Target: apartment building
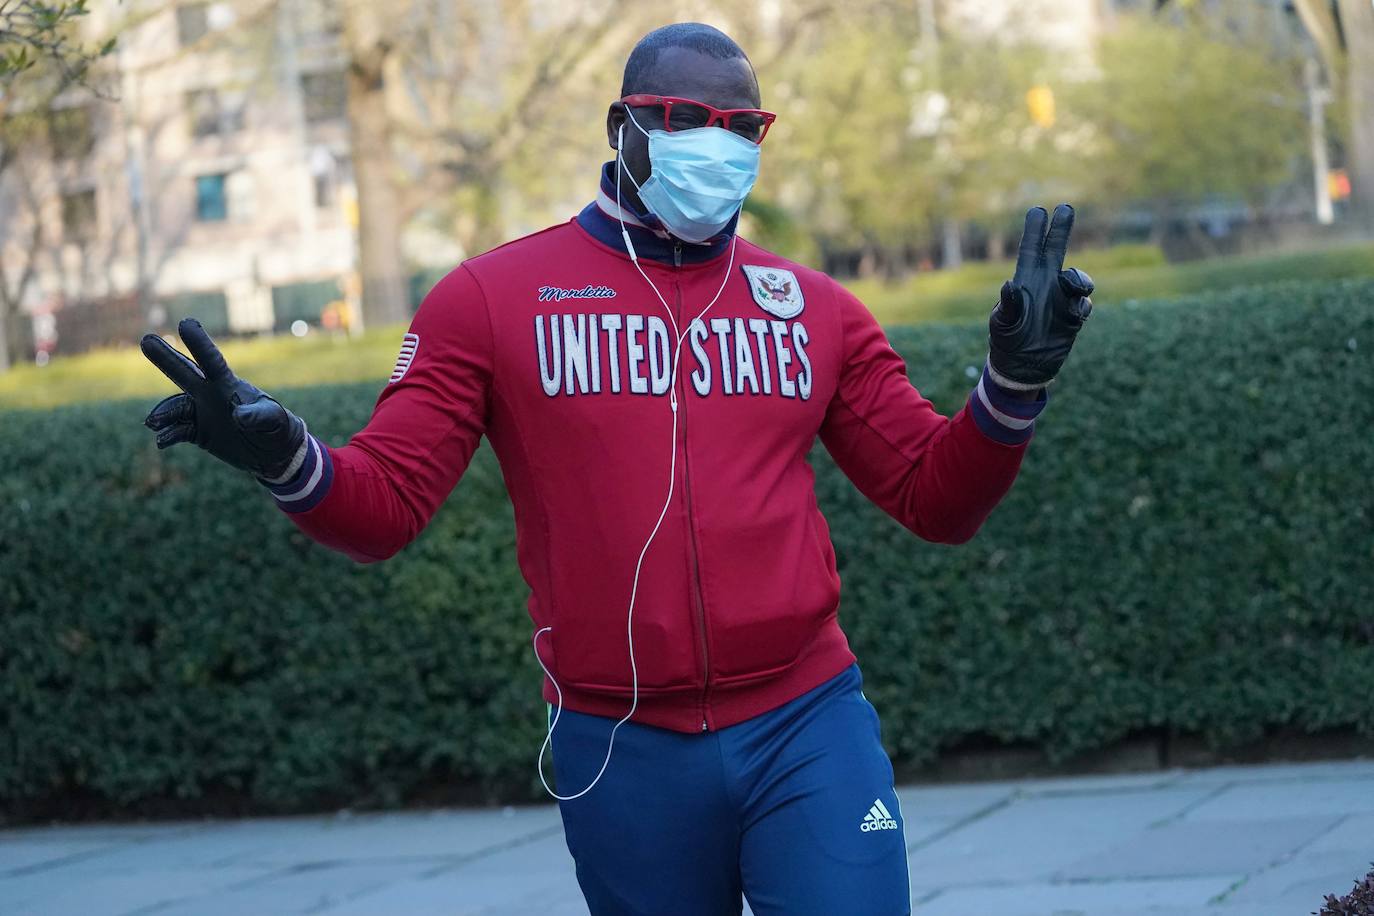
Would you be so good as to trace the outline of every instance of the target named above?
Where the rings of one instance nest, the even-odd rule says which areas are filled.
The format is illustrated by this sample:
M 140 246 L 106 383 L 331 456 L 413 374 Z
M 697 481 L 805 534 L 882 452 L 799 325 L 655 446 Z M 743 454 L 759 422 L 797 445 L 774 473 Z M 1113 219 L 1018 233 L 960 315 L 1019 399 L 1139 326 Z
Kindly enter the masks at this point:
M 120 40 L 108 81 L 58 97 L 43 136 L 35 138 L 0 175 L 0 256 L 12 289 L 26 270 L 32 273 L 20 303 L 38 356 L 130 341 L 148 326 L 168 327 L 183 315 L 195 315 L 216 333 L 253 333 L 329 321 L 354 288 L 356 206 L 350 177 L 345 88 L 338 20 L 327 0 L 277 0 L 253 2 L 178 2 L 128 0 L 95 4 L 87 28 L 95 35 L 119 26 Z

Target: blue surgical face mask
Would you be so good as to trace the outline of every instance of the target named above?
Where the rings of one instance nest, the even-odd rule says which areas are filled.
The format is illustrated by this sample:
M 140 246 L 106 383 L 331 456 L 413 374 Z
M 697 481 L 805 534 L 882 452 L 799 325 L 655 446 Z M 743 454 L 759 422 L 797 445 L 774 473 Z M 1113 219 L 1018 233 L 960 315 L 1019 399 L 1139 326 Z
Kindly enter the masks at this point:
M 642 185 L 636 184 L 641 200 L 674 236 L 690 242 L 702 242 L 720 233 L 735 215 L 754 185 L 758 174 L 760 149 L 758 145 L 728 130 L 714 126 L 673 131 L 657 129 L 645 131 L 627 110 L 630 121 L 647 136 L 651 175 Z

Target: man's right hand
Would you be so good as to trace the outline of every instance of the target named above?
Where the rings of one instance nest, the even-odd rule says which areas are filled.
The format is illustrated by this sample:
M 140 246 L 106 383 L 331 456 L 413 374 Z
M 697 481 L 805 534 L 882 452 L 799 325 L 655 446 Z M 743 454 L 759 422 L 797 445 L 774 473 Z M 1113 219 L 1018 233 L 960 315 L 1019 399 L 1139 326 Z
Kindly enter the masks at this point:
M 187 357 L 153 333 L 143 336 L 140 347 L 145 356 L 183 391 L 156 404 L 144 424 L 157 433 L 156 441 L 159 449 L 183 442 L 192 442 L 229 464 L 272 482 L 285 481 L 301 467 L 307 445 L 305 423 L 256 387 L 233 374 L 217 347 L 197 320 L 184 318 L 177 329 L 192 358 Z

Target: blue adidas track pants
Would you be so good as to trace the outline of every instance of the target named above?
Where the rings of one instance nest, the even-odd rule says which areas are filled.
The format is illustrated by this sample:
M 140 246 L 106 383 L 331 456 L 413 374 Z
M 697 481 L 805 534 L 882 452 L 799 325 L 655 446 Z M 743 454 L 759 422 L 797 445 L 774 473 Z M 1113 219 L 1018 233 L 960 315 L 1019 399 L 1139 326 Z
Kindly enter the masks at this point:
M 910 890 L 902 817 L 893 785 L 893 768 L 880 742 L 878 714 L 862 693 L 859 668 L 855 665 L 778 709 L 716 732 L 685 734 L 629 722 L 620 728 L 606 773 L 586 796 L 559 803 L 567 842 L 591 916 L 738 916 L 744 895 L 756 916 L 896 916 L 910 913 Z M 600 769 L 614 720 L 563 710 L 551 741 L 558 793 L 571 795 L 584 789 Z

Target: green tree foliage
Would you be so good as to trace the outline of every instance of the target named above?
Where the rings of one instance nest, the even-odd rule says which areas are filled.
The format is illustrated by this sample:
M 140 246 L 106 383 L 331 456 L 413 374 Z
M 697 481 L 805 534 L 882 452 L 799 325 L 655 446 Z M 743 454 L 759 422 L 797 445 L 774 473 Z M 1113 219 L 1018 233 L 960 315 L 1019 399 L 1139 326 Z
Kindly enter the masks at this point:
M 983 27 L 978 17 L 960 19 L 936 3 L 935 38 L 926 35 L 912 5 L 854 3 L 803 36 L 796 48 L 760 69 L 766 100 L 783 114 L 769 139 L 758 194 L 807 229 L 821 250 L 859 251 L 893 274 L 909 268 L 912 251 L 930 247 L 947 217 L 997 238 L 1029 204 L 1069 199 L 1087 210 L 1145 205 L 1162 218 L 1184 214 L 1203 202 L 1246 204 L 1263 213 L 1277 188 L 1308 182 L 1306 113 L 1298 35 L 1275 31 L 1271 10 L 1238 0 L 1168 6 L 1160 13 L 1122 13 L 1104 22 L 1101 33 L 1072 46 L 1053 46 L 1029 5 L 997 29 Z M 1027 94 L 1038 88 L 1055 103 L 1052 121 L 1034 119 Z M 763 235 L 804 256 L 811 249 L 795 243 L 796 233 L 769 234 L 787 223 L 773 219 Z
M 0 113 L 4 110 L 11 83 L 21 74 L 31 71 L 42 63 L 48 65 L 59 74 L 63 83 L 79 82 L 94 61 L 110 53 L 115 48 L 115 38 L 110 38 L 98 46 L 87 46 L 74 36 L 73 27 L 77 20 L 88 14 L 88 0 L 68 0 L 64 2 L 44 2 L 40 0 L 0 0 Z
M 1102 40 L 1098 55 L 1099 77 L 1077 85 L 1071 103 L 1082 120 L 1092 126 L 1092 141 L 1086 144 L 1085 190 L 1104 203 L 1150 202 L 1161 213 L 1177 212 L 1205 200 L 1233 198 L 1260 207 L 1269 191 L 1292 176 L 1306 153 L 1305 110 L 1297 59 L 1269 49 L 1239 23 L 1192 15 L 1181 20 L 1128 14 Z
M 1032 124 L 1025 100 L 1027 90 L 1054 74 L 1051 57 L 1040 47 L 942 26 L 936 42 L 923 35 L 917 18 L 906 8 L 873 3 L 850 10 L 810 36 L 803 50 L 781 58 L 763 76 L 768 101 L 784 113 L 769 137 L 759 193 L 780 204 L 810 229 L 823 249 L 857 249 L 880 256 L 890 270 L 906 268 L 911 248 L 932 242 L 943 219 L 980 220 L 995 228 L 1057 173 L 1071 170 L 1060 157 L 1050 156 L 1049 132 Z
M 763 181 L 763 194 L 773 194 L 796 214 L 804 214 L 810 229 L 825 245 L 838 247 L 893 246 L 918 241 L 928 233 L 935 177 L 926 166 L 930 155 L 929 143 L 910 132 L 915 79 L 918 75 L 909 62 L 915 36 L 909 23 L 896 19 L 885 22 L 836 22 L 816 47 L 779 63 L 781 74 L 764 74 L 776 97 L 774 104 L 784 112 L 766 141 Z
M 940 85 L 951 101 L 932 163 L 939 183 L 949 191 L 946 204 L 949 215 L 963 223 L 974 222 L 995 233 L 1006 223 L 1018 225 L 1026 207 L 1069 197 L 1064 181 L 1076 172 L 1082 157 L 1072 143 L 1072 134 L 1061 121 L 1040 125 L 1033 121 L 1027 98 L 1032 89 L 1043 88 L 1053 99 L 1066 80 L 1064 63 L 1044 47 L 1029 42 L 1007 43 L 997 37 L 952 33 L 941 42 Z
M 35 195 L 23 168 L 24 156 L 46 155 L 45 142 L 72 132 L 72 111 L 54 110 L 56 100 L 75 85 L 95 89 L 93 76 L 96 63 L 115 49 L 115 36 L 95 46 L 84 42 L 79 33 L 79 23 L 88 13 L 88 1 L 44 2 L 37 0 L 0 0 L 0 181 L 11 184 L 10 200 L 22 202 L 6 213 L 5 260 L 0 265 L 0 374 L 29 350 L 19 308 L 34 280 L 44 241 L 44 201 Z

